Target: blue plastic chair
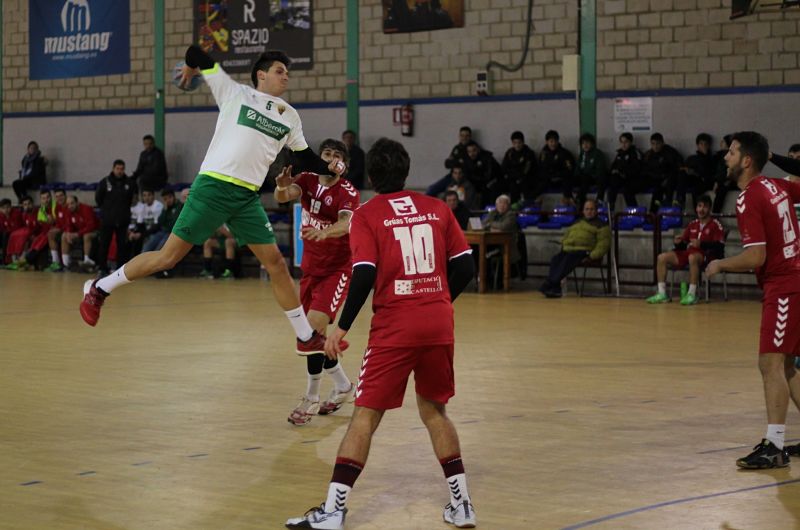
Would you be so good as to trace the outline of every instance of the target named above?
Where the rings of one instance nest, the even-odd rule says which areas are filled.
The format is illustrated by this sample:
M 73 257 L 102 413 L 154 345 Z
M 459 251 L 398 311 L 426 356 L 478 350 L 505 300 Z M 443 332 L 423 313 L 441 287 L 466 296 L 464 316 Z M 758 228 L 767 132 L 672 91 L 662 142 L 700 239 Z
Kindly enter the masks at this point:
M 523 229 L 531 226 L 535 226 L 541 221 L 541 208 L 538 206 L 532 206 L 521 209 L 518 215 L 518 223 L 520 228 Z
M 644 216 L 646 212 L 646 207 L 640 206 L 635 207 L 629 207 L 624 210 L 625 215 L 623 215 L 619 218 L 617 226 L 618 230 L 631 231 L 637 228 L 641 228 L 644 224 L 646 220 Z
M 553 209 L 553 213 L 550 215 L 548 220 L 539 223 L 538 227 L 544 229 L 559 229 L 570 225 L 574 223 L 576 218 L 575 206 L 558 206 Z

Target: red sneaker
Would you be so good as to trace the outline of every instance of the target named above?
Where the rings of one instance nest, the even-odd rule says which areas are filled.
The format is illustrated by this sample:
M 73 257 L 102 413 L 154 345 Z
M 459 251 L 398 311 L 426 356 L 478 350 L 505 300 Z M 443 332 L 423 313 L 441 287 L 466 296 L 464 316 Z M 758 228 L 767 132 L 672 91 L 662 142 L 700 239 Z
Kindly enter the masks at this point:
M 314 330 L 312 337 L 306 341 L 302 341 L 298 338 L 297 340 L 296 353 L 302 356 L 307 356 L 315 354 L 325 354 L 325 345 L 326 337 Z M 349 347 L 349 343 L 345 339 L 339 342 L 341 351 L 345 351 Z
M 100 311 L 105 299 L 108 295 L 103 293 L 96 287 L 97 279 L 93 280 L 87 280 L 84 285 L 84 298 L 80 305 L 80 313 L 83 319 L 88 325 L 95 326 L 99 319 Z

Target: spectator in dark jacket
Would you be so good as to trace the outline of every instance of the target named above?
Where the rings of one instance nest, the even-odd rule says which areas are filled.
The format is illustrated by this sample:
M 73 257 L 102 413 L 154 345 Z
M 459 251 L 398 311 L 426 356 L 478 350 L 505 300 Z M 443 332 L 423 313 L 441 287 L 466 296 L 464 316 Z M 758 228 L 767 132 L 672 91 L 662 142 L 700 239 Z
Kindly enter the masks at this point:
M 137 183 L 139 189 L 161 190 L 167 184 L 168 176 L 167 168 L 164 154 L 155 144 L 154 138 L 150 135 L 145 135 L 143 139 L 144 150 L 140 154 L 138 164 L 133 174 L 133 178 Z
M 637 207 L 636 193 L 646 189 L 641 175 L 642 167 L 642 153 L 635 147 L 632 133 L 625 132 L 620 135 L 619 140 L 620 146 L 611 167 L 610 187 L 608 193 L 608 204 L 611 211 L 615 209 L 616 200 L 618 192 L 622 189 L 627 207 Z
M 558 187 L 562 191 L 564 202 L 573 202 L 572 190 L 575 161 L 574 156 L 560 144 L 558 131 L 551 130 L 546 133 L 546 143 L 539 155 L 538 180 L 538 189 L 550 187 Z M 536 192 L 537 196 L 541 194 Z
M 715 160 L 711 150 L 711 136 L 706 133 L 700 133 L 696 138 L 696 153 L 687 158 L 679 174 L 676 199 L 683 210 L 685 203 L 685 197 L 687 190 L 692 196 L 693 204 L 697 204 L 698 198 L 713 187 L 714 183 Z
M 501 165 L 506 181 L 505 185 L 511 197 L 512 203 L 518 203 L 522 197 L 526 199 L 534 189 L 537 166 L 537 155 L 530 147 L 526 145 L 523 133 L 519 131 L 514 131 L 511 136 L 512 147 L 507 150 Z
M 721 213 L 724 206 L 725 198 L 729 192 L 734 191 L 738 194 L 740 192 L 737 183 L 727 177 L 727 165 L 725 161 L 725 157 L 730 147 L 733 136 L 729 134 L 724 136 L 720 143 L 720 150 L 714 154 L 715 171 L 714 172 L 714 191 L 715 195 L 711 213 L 717 214 Z
M 576 183 L 578 187 L 578 193 L 577 200 L 578 206 L 582 209 L 586 200 L 586 196 L 590 188 L 596 184 L 597 190 L 596 200 L 602 200 L 604 196 L 606 187 L 608 186 L 607 167 L 607 160 L 605 154 L 596 147 L 596 141 L 594 136 L 589 133 L 585 133 L 580 138 L 580 145 L 581 149 L 576 167 Z
M 99 236 L 99 252 L 97 265 L 102 277 L 108 274 L 107 256 L 112 238 L 116 233 L 117 251 L 117 267 L 122 265 L 128 260 L 128 242 L 127 233 L 131 215 L 131 205 L 137 193 L 137 186 L 135 180 L 125 174 L 125 163 L 121 160 L 114 160 L 112 172 L 100 181 L 95 196 L 96 204 L 101 210 L 101 226 Z
M 148 231 L 152 234 L 145 242 L 143 246 L 143 252 L 158 250 L 162 248 L 169 236 L 181 211 L 183 205 L 176 198 L 174 191 L 170 189 L 164 189 L 161 194 L 164 207 L 155 225 Z
M 674 198 L 680 168 L 683 163 L 682 156 L 672 146 L 665 144 L 663 136 L 659 133 L 654 133 L 650 140 L 651 149 L 644 154 L 643 161 L 643 171 L 653 189 L 650 208 L 650 212 L 656 212 L 660 206 L 682 206 Z
M 348 150 L 349 159 L 347 171 L 347 179 L 359 190 L 364 189 L 365 185 L 364 172 L 365 174 L 365 152 L 356 144 L 356 135 L 354 131 L 348 129 L 343 132 L 341 138 Z
M 480 198 L 476 191 L 474 185 L 465 177 L 462 166 L 456 164 L 451 169 L 451 180 L 448 184 L 446 189 L 449 193 L 451 191 L 456 193 L 460 202 L 470 209 L 479 209 L 481 206 L 479 202 Z
M 446 203 L 453 213 L 461 229 L 466 230 L 469 222 L 470 210 L 464 203 L 459 200 L 458 195 L 455 191 L 447 191 L 445 194 L 445 201 Z
M 492 152 L 482 149 L 476 142 L 472 141 L 467 145 L 467 156 L 463 164 L 463 168 L 466 178 L 474 185 L 476 190 L 481 196 L 481 200 L 486 203 L 493 200 L 502 193 L 503 189 L 502 169 L 493 156 Z
M 447 159 L 445 161 L 445 166 L 448 170 L 452 168 L 453 164 L 458 163 L 463 164 L 467 156 L 467 146 L 472 140 L 472 131 L 470 127 L 466 126 L 462 126 L 459 131 L 459 143 L 455 145 Z
M 20 201 L 23 196 L 27 195 L 27 190 L 33 189 L 38 190 L 40 186 L 46 184 L 46 166 L 47 162 L 39 149 L 38 142 L 30 141 L 27 147 L 27 151 L 21 162 L 21 168 L 19 172 L 19 178 L 11 184 L 17 197 Z

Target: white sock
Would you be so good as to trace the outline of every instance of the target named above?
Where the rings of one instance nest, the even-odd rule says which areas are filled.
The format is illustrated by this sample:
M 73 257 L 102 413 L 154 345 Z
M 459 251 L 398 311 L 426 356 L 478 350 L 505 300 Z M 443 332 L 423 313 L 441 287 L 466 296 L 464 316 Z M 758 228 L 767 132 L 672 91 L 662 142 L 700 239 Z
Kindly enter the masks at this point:
M 785 424 L 768 424 L 767 434 L 766 434 L 765 438 L 774 444 L 778 449 L 784 449 L 785 429 Z
M 462 473 L 446 478 L 450 492 L 451 504 L 453 506 L 460 504 L 465 500 L 470 500 L 466 480 L 466 475 Z
M 330 513 L 335 511 L 345 509 L 346 502 L 352 487 L 340 483 L 332 482 L 329 485 L 328 497 L 325 503 L 325 512 Z
M 51 258 L 53 263 L 58 263 L 59 257 L 58 251 L 56 250 L 51 250 Z
M 336 386 L 336 389 L 340 392 L 344 392 L 348 391 L 351 387 L 351 382 L 341 366 L 341 363 L 337 363 L 337 365 L 331 368 L 325 368 L 324 370 L 333 380 Z
M 62 257 L 62 262 L 64 267 L 69 267 L 70 263 L 70 258 L 69 254 L 62 254 L 61 259 Z M 54 264 L 56 262 L 58 262 L 54 260 Z
M 688 290 L 687 294 L 691 295 L 696 296 L 697 286 L 696 284 L 690 284 Z
M 310 339 L 313 334 L 313 330 L 308 321 L 302 306 L 285 312 L 286 315 L 295 331 L 297 337 L 302 341 L 306 341 Z
M 322 378 L 322 373 L 317 374 L 308 374 L 307 389 L 306 396 L 309 400 L 314 401 L 319 401 L 319 394 L 320 386 Z
M 99 288 L 103 291 L 110 294 L 115 288 L 132 282 L 125 275 L 124 269 L 125 265 L 124 265 L 109 275 L 99 280 L 96 285 Z
M 666 295 L 666 282 L 658 282 L 658 294 Z
M 83 262 L 87 264 L 94 265 L 95 265 L 95 262 L 91 259 L 90 259 L 88 255 L 84 255 Z

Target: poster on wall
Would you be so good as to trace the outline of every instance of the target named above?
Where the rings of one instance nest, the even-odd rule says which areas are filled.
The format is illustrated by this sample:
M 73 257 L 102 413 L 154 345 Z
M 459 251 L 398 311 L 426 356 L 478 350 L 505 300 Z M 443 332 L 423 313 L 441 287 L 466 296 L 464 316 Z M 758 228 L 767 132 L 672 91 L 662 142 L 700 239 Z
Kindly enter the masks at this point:
M 29 0 L 29 55 L 30 59 L 29 76 L 30 80 L 56 79 L 130 73 L 130 17 L 129 0 L 116 0 L 112 2 L 96 0 Z
M 291 69 L 300 70 L 311 69 L 313 65 L 313 35 L 311 1 L 285 0 L 194 0 L 194 41 L 215 59 L 227 72 L 249 72 L 254 59 L 267 50 L 275 49 L 284 51 L 292 61 Z
M 652 98 L 616 98 L 614 106 L 614 119 L 615 131 L 619 133 L 626 132 L 644 132 L 651 131 L 653 127 L 653 111 Z
M 396 33 L 437 30 L 464 26 L 464 0 L 383 0 L 383 27 L 384 33 Z

